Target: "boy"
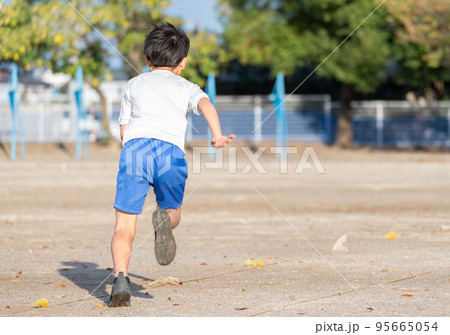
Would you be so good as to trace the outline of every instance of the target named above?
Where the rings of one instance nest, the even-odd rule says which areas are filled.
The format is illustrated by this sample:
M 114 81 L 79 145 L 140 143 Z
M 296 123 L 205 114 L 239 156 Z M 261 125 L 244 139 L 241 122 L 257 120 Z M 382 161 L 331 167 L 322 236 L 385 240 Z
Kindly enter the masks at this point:
M 148 66 L 154 68 L 152 72 L 142 74 L 130 80 L 125 86 L 119 119 L 121 136 L 124 146 L 121 153 L 114 206 L 116 210 L 116 224 L 111 246 L 115 272 L 115 278 L 110 300 L 110 307 L 130 306 L 131 289 L 128 274 L 128 267 L 137 220 L 137 214 L 141 214 L 146 196 L 152 185 L 156 196 L 157 209 L 152 215 L 155 237 L 155 255 L 159 265 L 169 265 L 175 257 L 176 245 L 172 231 L 181 221 L 181 208 L 187 175 L 187 164 L 184 158 L 184 140 L 187 123 L 186 113 L 191 111 L 197 114 L 203 113 L 212 134 L 211 144 L 217 148 L 225 147 L 235 136 L 223 136 L 217 112 L 207 96 L 199 87 L 180 76 L 186 65 L 190 42 L 185 32 L 168 23 L 157 25 L 145 38 L 144 53 Z

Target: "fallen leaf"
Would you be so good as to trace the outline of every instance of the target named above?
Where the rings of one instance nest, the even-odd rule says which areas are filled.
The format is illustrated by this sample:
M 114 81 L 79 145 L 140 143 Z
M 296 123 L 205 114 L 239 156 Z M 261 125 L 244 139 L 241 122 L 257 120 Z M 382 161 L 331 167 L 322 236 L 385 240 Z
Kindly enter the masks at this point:
M 233 309 L 241 311 L 239 310 L 246 310 L 250 308 L 247 307 L 237 307 Z
M 40 245 L 40 249 L 44 249 L 49 247 L 46 245 Z
M 206 264 L 208 263 L 202 263 L 199 265 L 204 266 L 208 265 Z
M 16 275 L 22 275 L 22 270 L 21 270 L 17 272 Z
M 72 250 L 76 248 L 72 246 L 69 246 L 69 249 L 73 249 Z
M 103 312 L 99 312 L 100 315 L 103 315 Z
M 168 296 L 167 301 L 171 301 L 172 300 L 170 296 L 169 298 Z
M 58 284 L 54 287 L 67 287 L 63 284 Z
M 30 253 L 32 253 L 33 252 L 31 248 L 29 248 L 28 251 Z
M 332 249 L 332 251 L 337 251 L 348 252 L 348 249 L 342 244 L 347 241 L 347 238 L 345 234 L 344 234 L 336 241 Z
M 78 262 L 78 260 L 79 259 L 75 258 L 70 261 L 74 262 Z
M 381 272 L 388 272 L 388 270 L 386 269 L 382 269 Z
M 390 232 L 385 235 L 385 239 L 388 240 L 395 240 L 397 237 L 396 233 L 393 231 Z
M 308 313 L 306 312 L 299 312 L 295 314 L 299 315 L 304 315 Z
M 176 303 L 174 304 L 172 305 L 174 306 L 180 306 L 180 304 Z
M 5 308 L 10 309 L 11 307 L 10 306 L 6 306 Z
M 368 307 L 367 310 L 373 311 L 374 309 L 372 307 Z
M 343 293 L 339 292 L 338 294 L 339 296 L 343 296 Z
M 170 285 L 179 286 L 183 285 L 183 283 L 181 282 L 169 282 Z
M 264 261 L 260 260 L 256 261 L 258 262 L 253 261 L 253 259 L 249 258 L 246 263 L 247 265 L 252 266 L 264 267 L 265 265 Z
M 240 289 L 243 291 L 245 291 L 245 288 Z
M 61 298 L 66 297 L 66 295 L 51 295 L 56 298 Z
M 47 308 L 49 304 L 47 300 L 45 298 L 41 298 L 43 299 L 40 299 L 35 302 L 34 301 L 34 306 L 40 308 Z
M 272 260 L 272 257 L 268 257 L 269 258 L 265 259 L 269 261 Z
M 108 267 L 106 269 L 107 271 L 111 271 L 115 269 Z
M 100 307 L 105 307 L 105 304 L 103 303 L 99 303 L 95 306 Z
M 412 297 L 412 295 L 410 294 L 402 294 L 403 297 Z
M 157 287 L 169 284 L 177 286 L 182 285 L 182 281 L 181 283 L 177 278 L 171 277 L 162 277 L 157 280 L 154 281 L 149 284 L 148 283 L 148 287 Z

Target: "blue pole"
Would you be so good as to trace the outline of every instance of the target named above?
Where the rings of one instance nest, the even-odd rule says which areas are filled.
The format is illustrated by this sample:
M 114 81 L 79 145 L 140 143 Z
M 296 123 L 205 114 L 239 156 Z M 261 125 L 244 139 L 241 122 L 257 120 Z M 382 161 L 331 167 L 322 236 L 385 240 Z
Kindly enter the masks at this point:
M 16 125 L 15 104 L 15 92 L 10 90 L 9 94 L 11 109 L 12 120 L 11 131 L 11 160 L 15 161 L 16 157 Z
M 79 160 L 82 156 L 82 146 L 84 143 L 85 151 L 85 157 L 89 157 L 89 136 L 88 132 L 86 128 L 86 113 L 84 109 L 82 96 L 83 84 L 83 71 L 81 66 L 78 66 L 75 74 L 76 88 L 74 93 L 78 112 L 77 129 L 76 155 Z
M 205 92 L 208 96 L 213 105 L 216 107 L 216 94 L 215 75 L 211 72 L 208 76 L 205 89 Z M 208 153 L 209 157 L 212 158 L 214 154 L 214 149 L 211 145 L 212 135 L 210 130 L 208 128 L 208 142 L 209 146 Z
M 21 154 L 24 159 L 25 157 L 25 147 L 23 129 L 21 116 L 20 111 L 20 100 L 18 96 L 18 70 L 17 66 L 14 62 L 11 66 L 11 74 L 8 83 L 10 84 L 9 91 L 8 90 L 9 95 L 11 110 L 12 119 L 11 134 L 11 160 L 15 160 L 16 156 L 16 147 L 17 119 L 19 122 L 19 129 L 21 145 Z
M 269 97 L 270 100 L 273 101 L 274 108 L 276 109 L 276 137 L 277 147 L 284 148 L 288 143 L 288 131 L 287 122 L 286 107 L 284 102 L 285 94 L 284 74 L 278 72 L 275 82 L 272 93 Z M 276 158 L 280 159 L 280 154 L 278 154 Z

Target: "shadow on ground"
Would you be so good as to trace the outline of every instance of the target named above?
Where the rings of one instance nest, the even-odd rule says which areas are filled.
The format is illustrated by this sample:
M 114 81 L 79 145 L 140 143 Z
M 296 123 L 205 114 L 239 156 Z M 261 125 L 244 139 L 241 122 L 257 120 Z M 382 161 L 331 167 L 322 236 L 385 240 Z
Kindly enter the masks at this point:
M 112 274 L 112 270 L 98 267 L 97 263 L 76 261 L 67 261 L 62 263 L 63 267 L 58 270 L 60 274 L 68 279 L 92 296 L 103 300 L 106 304 L 109 301 L 110 290 L 106 291 L 106 286 L 113 284 L 114 275 Z M 134 278 L 140 279 L 144 281 L 154 281 L 152 279 L 129 273 L 131 284 L 132 293 L 134 297 L 149 299 L 153 298 L 152 296 L 146 293 L 144 288 L 139 285 L 133 283 Z

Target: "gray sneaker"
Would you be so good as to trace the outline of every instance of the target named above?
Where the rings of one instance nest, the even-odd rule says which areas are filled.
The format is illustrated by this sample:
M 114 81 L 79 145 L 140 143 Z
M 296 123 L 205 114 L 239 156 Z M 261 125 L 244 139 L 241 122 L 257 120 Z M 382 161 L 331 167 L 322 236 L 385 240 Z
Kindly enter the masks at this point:
M 175 257 L 176 253 L 176 245 L 174 237 L 172 231 L 170 217 L 166 210 L 162 209 L 158 209 L 153 213 L 152 217 L 152 221 L 155 231 L 155 242 L 154 249 L 157 262 L 161 265 L 167 265 L 171 263 Z
M 131 290 L 129 276 L 125 277 L 123 272 L 120 272 L 118 276 L 114 279 L 114 283 L 111 294 L 109 307 L 131 306 L 130 300 L 131 294 Z

